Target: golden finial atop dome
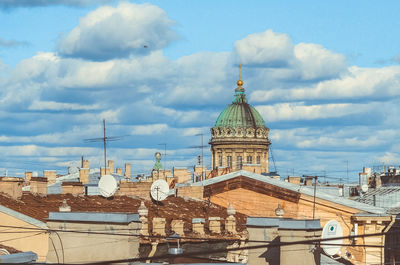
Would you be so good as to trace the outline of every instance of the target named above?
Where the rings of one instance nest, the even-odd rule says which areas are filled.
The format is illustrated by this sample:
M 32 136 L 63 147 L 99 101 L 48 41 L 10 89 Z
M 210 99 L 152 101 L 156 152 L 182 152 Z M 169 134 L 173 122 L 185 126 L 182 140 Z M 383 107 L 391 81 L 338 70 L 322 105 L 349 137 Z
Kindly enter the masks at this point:
M 238 79 L 237 84 L 238 86 L 242 86 L 243 85 L 243 81 L 241 79 L 241 64 L 239 64 L 239 81 Z

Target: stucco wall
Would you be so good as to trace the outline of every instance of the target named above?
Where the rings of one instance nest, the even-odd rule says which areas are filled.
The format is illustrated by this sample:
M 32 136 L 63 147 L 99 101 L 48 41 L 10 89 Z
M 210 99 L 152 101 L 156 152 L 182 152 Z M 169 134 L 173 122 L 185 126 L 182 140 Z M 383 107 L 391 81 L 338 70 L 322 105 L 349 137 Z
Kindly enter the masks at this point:
M 138 238 L 140 223 L 120 224 L 84 223 L 58 222 L 52 221 L 47 223 L 48 227 L 54 229 L 86 231 L 89 233 L 58 232 L 58 236 L 56 233 L 50 233 L 49 250 L 47 258 L 47 262 L 55 263 L 60 262 L 70 263 L 74 262 L 78 263 L 87 262 L 96 262 L 137 257 L 139 252 L 139 236 Z M 111 235 L 97 234 L 90 234 L 94 231 L 109 233 Z M 118 235 L 112 235 L 116 233 L 130 235 L 132 236 Z
M 38 256 L 38 261 L 45 262 L 48 250 L 48 242 L 49 238 L 48 234 L 39 230 L 30 230 L 19 228 L 11 228 L 1 227 L 0 230 L 7 231 L 7 233 L 0 233 L 0 240 L 2 244 L 9 246 L 21 251 L 31 251 L 35 252 Z M 42 229 L 41 228 L 2 212 L 0 212 L 0 224 L 3 226 L 9 226 L 29 228 Z

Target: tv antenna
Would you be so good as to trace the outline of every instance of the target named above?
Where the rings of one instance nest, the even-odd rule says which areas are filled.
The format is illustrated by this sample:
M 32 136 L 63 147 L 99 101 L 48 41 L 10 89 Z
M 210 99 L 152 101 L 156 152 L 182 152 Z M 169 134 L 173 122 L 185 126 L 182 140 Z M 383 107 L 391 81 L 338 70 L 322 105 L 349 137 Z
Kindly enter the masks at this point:
M 204 141 L 203 138 L 204 134 L 203 133 L 199 133 L 199 134 L 194 135 L 197 136 L 201 136 L 201 145 L 199 146 L 190 146 L 190 148 L 201 148 L 201 164 L 202 172 L 201 181 L 204 180 L 204 147 L 208 147 L 208 145 L 204 145 Z
M 123 138 L 121 137 L 123 136 L 106 136 L 106 122 L 104 118 L 103 121 L 103 137 L 97 138 L 92 138 L 86 139 L 83 141 L 88 142 L 103 142 L 104 144 L 104 168 L 107 168 L 107 165 L 106 160 L 107 162 L 106 153 L 106 146 L 107 142 L 112 141 L 117 141 Z
M 277 172 L 275 161 L 272 151 L 272 149 L 273 148 L 269 147 L 269 152 L 271 156 L 272 161 L 274 166 L 274 172 Z

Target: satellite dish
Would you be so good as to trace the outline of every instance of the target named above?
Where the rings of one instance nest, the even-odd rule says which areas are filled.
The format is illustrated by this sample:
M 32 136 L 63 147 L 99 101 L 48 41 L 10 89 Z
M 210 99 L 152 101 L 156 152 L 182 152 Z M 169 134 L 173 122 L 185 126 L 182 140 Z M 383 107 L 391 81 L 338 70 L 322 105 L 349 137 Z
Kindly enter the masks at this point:
M 117 182 L 116 182 L 115 178 L 111 175 L 105 175 L 101 177 L 99 181 L 98 186 L 99 191 L 102 196 L 107 198 L 113 196 L 116 191 L 118 188 Z
M 157 201 L 161 201 L 167 198 L 169 191 L 169 187 L 168 183 L 165 180 L 161 179 L 157 179 L 151 186 L 151 188 L 150 193 L 152 198 Z
M 361 187 L 362 192 L 366 193 L 368 190 L 368 185 L 367 184 L 363 184 Z
M 322 232 L 322 239 L 326 239 L 339 237 L 343 237 L 343 231 L 341 226 L 339 222 L 335 220 L 329 220 L 325 225 Z M 321 242 L 321 246 L 323 250 L 327 255 L 332 256 L 338 253 L 341 247 L 340 245 L 343 244 L 343 239 L 338 239 L 334 240 L 324 241 Z M 326 243 L 327 244 L 336 244 L 338 245 L 324 245 L 325 241 Z

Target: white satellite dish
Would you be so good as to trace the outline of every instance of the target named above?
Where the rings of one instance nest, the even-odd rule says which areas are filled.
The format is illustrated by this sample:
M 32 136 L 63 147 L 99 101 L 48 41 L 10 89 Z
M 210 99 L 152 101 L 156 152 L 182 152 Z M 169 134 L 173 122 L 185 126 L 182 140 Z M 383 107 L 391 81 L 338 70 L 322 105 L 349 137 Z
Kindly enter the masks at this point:
M 161 201 L 167 198 L 169 191 L 169 187 L 168 183 L 165 180 L 159 179 L 155 181 L 154 181 L 152 185 L 151 186 L 150 193 L 152 198 L 157 201 Z
M 329 220 L 325 225 L 322 232 L 322 239 L 327 239 L 332 238 L 343 237 L 343 231 L 341 226 L 339 222 L 335 220 Z M 343 244 L 343 239 L 337 239 L 335 240 L 321 241 L 321 246 L 323 250 L 327 255 L 332 256 L 336 254 L 340 251 L 341 246 L 339 245 Z M 338 244 L 336 245 L 324 245 L 324 243 L 329 244 Z
M 366 193 L 367 192 L 369 187 L 368 186 L 367 184 L 363 184 L 361 187 L 362 192 Z
M 113 196 L 116 191 L 118 188 L 117 182 L 116 182 L 115 178 L 111 175 L 105 175 L 101 177 L 99 181 L 98 186 L 99 191 L 102 196 L 107 198 Z

